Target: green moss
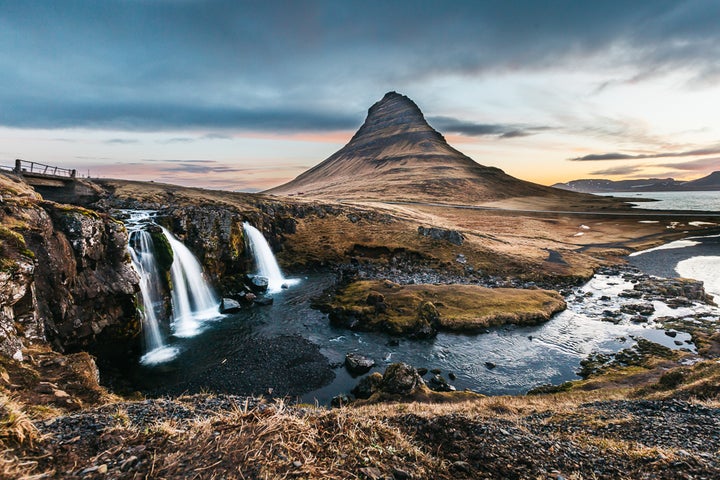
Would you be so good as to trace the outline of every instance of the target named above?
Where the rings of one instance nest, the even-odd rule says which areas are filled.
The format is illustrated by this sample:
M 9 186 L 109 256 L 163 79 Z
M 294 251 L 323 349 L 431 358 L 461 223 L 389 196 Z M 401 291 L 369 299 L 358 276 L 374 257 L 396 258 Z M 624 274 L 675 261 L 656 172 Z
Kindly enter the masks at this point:
M 155 251 L 155 258 L 161 271 L 168 271 L 172 265 L 174 257 L 171 245 L 166 237 L 160 229 L 156 231 L 151 231 L 150 233 Z
M 60 212 L 71 214 L 77 213 L 87 217 L 98 219 L 102 217 L 97 212 L 82 207 L 64 204 L 56 204 L 55 209 Z
M 320 308 L 328 312 L 336 323 L 352 325 L 360 329 L 385 331 L 394 334 L 411 334 L 418 333 L 422 336 L 435 329 L 461 331 L 479 331 L 488 327 L 507 323 L 524 324 L 535 324 L 549 319 L 552 314 L 565 308 L 565 304 L 560 295 L 553 291 L 509 289 L 490 289 L 473 285 L 399 285 L 385 281 L 359 281 L 350 284 L 337 292 L 334 298 Z
M 7 243 L 11 246 L 19 249 L 23 249 L 26 245 L 24 237 L 19 233 L 4 226 L 0 225 L 0 240 Z

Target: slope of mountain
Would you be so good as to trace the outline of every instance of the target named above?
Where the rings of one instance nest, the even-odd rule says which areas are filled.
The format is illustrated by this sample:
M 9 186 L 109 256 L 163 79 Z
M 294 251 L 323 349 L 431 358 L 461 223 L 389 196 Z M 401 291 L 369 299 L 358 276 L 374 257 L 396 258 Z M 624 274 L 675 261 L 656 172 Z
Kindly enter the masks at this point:
M 605 179 L 584 179 L 554 184 L 552 187 L 564 190 L 587 193 L 625 192 L 640 191 L 700 191 L 707 190 L 709 191 L 720 190 L 720 171 L 715 171 L 709 175 L 692 181 L 680 181 L 670 178 L 660 179 L 656 178 L 616 181 Z
M 692 181 L 686 182 L 682 185 L 683 189 L 694 190 L 720 190 L 720 171 L 715 171 L 710 174 L 706 176 Z
M 369 109 L 366 120 L 347 145 L 324 161 L 285 184 L 264 192 L 279 195 L 300 195 L 307 197 L 331 199 L 378 200 L 401 200 L 472 204 L 522 196 L 562 197 L 568 194 L 552 188 L 520 180 L 506 174 L 498 168 L 482 166 L 449 145 L 442 136 L 429 125 L 417 105 L 407 97 L 391 91 Z

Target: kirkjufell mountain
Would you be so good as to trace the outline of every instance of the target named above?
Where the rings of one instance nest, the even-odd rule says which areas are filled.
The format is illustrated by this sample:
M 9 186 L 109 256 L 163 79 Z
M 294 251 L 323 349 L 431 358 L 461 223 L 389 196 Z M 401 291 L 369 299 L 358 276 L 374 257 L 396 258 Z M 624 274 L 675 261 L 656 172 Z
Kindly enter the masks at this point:
M 499 168 L 483 166 L 449 145 L 443 136 L 429 125 L 417 105 L 406 96 L 390 91 L 369 109 L 366 120 L 347 145 L 324 161 L 287 183 L 264 192 L 279 195 L 300 195 L 312 198 L 370 200 L 402 200 L 450 203 L 477 203 L 523 196 L 560 197 L 569 193 L 518 179 L 506 174 Z

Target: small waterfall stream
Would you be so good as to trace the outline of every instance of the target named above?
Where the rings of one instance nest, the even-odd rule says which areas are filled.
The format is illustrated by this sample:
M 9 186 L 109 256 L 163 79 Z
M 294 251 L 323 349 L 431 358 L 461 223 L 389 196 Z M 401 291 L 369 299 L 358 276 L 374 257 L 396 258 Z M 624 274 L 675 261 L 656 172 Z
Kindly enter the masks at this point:
M 204 279 L 201 266 L 195 257 L 185 245 L 174 237 L 167 229 L 161 227 L 172 248 L 174 258 L 171 268 L 171 278 L 173 286 L 171 298 L 172 302 L 173 318 L 172 323 L 174 335 L 178 337 L 188 337 L 196 335 L 199 331 L 200 321 L 219 317 L 219 301 L 209 285 Z
M 286 279 L 283 275 L 272 251 L 267 241 L 259 230 L 248 223 L 244 222 L 243 227 L 249 241 L 249 245 L 255 261 L 258 271 L 258 275 L 268 278 L 268 293 L 277 293 L 284 287 L 290 286 L 298 283 L 299 279 Z
M 176 357 L 179 352 L 178 348 L 166 345 L 160 323 L 165 314 L 161 273 L 156 256 L 156 248 L 152 235 L 148 230 L 148 225 L 160 228 L 172 251 L 173 257 L 170 269 L 172 313 L 170 323 L 174 337 L 191 337 L 200 332 L 201 321 L 219 317 L 219 301 L 209 285 L 204 279 L 201 266 L 192 253 L 166 229 L 155 224 L 152 219 L 152 211 L 131 211 L 126 224 L 130 234 L 128 248 L 134 266 L 140 277 L 140 287 L 143 305 L 143 327 L 146 352 L 140 359 L 141 364 L 155 364 L 168 361 Z

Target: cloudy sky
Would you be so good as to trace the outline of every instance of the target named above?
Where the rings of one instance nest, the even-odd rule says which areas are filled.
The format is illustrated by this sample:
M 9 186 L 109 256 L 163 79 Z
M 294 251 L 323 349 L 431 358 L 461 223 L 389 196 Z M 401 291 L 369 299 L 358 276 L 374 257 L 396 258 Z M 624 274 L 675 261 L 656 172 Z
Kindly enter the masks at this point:
M 149 180 L 236 190 L 260 190 L 285 182 L 337 151 L 363 122 L 368 107 L 391 89 L 407 95 L 419 105 L 431 125 L 443 133 L 451 144 L 484 165 L 496 166 L 515 176 L 545 184 L 579 178 L 700 177 L 720 168 L 720 1 L 466 1 L 310 1 L 90 0 L 0 1 L 0 165 L 11 165 L 16 158 L 74 168 L 89 175 Z

